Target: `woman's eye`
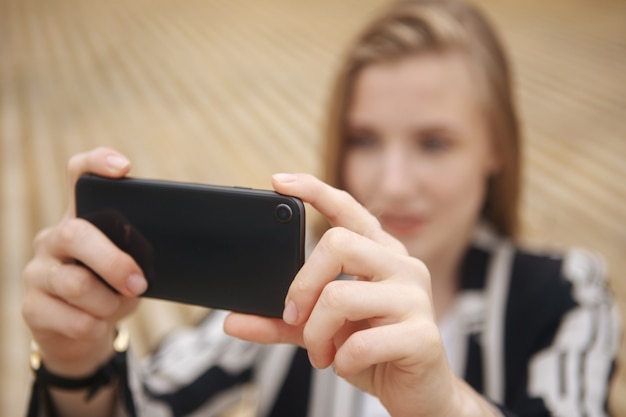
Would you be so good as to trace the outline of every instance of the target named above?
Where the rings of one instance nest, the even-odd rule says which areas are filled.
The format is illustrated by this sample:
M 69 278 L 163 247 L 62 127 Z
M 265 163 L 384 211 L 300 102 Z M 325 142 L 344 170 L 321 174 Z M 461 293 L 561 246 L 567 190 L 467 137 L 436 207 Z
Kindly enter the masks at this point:
M 426 151 L 435 152 L 439 152 L 445 150 L 450 146 L 450 142 L 445 138 L 441 136 L 435 135 L 428 135 L 419 139 L 419 147 Z
M 373 135 L 363 134 L 355 134 L 349 136 L 347 140 L 348 146 L 354 148 L 371 148 L 375 147 L 378 143 L 377 139 Z

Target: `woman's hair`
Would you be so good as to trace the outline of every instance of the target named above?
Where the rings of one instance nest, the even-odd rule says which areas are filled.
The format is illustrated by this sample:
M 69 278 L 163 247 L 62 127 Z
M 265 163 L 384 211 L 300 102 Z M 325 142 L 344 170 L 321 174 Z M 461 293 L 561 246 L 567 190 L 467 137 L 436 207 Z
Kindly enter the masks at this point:
M 426 53 L 442 53 L 450 51 L 461 53 L 466 59 L 480 86 L 478 91 L 494 149 L 500 161 L 501 168 L 490 180 L 482 215 L 501 235 L 512 237 L 516 236 L 518 225 L 518 205 L 520 190 L 520 135 L 513 98 L 509 65 L 502 46 L 493 28 L 480 11 L 471 5 L 454 0 L 405 0 L 391 4 L 369 24 L 347 51 L 330 96 L 330 104 L 326 122 L 326 166 L 325 179 L 329 184 L 343 189 L 342 169 L 346 151 L 346 115 L 357 75 L 368 65 Z M 324 229 L 323 224 L 318 232 Z

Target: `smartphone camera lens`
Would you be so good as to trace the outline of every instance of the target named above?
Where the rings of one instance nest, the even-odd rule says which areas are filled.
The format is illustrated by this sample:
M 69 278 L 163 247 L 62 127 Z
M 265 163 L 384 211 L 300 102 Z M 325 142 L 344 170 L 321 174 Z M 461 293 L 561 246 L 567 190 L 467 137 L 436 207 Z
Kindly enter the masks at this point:
M 286 204 L 280 204 L 276 207 L 275 211 L 275 215 L 278 221 L 282 223 L 287 223 L 292 220 L 293 215 L 291 207 L 290 207 Z

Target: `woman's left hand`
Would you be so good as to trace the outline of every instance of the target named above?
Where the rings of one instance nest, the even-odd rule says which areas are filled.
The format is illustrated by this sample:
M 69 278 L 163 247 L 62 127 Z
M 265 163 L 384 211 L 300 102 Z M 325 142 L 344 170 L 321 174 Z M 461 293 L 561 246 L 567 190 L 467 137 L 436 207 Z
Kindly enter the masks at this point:
M 260 343 L 288 343 L 297 344 L 307 349 L 312 365 L 317 368 L 333 367 L 335 372 L 359 388 L 378 397 L 391 415 L 416 417 L 460 415 L 455 399 L 470 391 L 450 370 L 434 315 L 429 272 L 422 262 L 410 256 L 400 242 L 382 230 L 379 221 L 348 194 L 305 174 L 280 174 L 273 177 L 275 191 L 301 198 L 327 217 L 332 227 L 322 238 L 292 283 L 287 296 L 283 320 L 232 313 L 225 322 L 225 331 L 236 337 Z M 340 273 L 356 276 L 357 280 L 335 280 Z

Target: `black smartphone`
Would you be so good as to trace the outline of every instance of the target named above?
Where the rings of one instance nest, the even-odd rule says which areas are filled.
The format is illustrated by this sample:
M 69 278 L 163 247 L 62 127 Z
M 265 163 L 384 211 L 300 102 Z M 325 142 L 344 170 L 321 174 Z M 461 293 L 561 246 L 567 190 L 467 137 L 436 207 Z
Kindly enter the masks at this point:
M 110 179 L 93 175 L 85 175 L 78 179 L 75 190 L 77 216 L 92 222 L 120 248 L 131 255 L 142 268 L 148 282 L 148 288 L 144 296 L 215 308 L 281 318 L 287 289 L 304 261 L 305 217 L 304 205 L 298 198 L 282 195 L 273 191 L 133 178 Z

